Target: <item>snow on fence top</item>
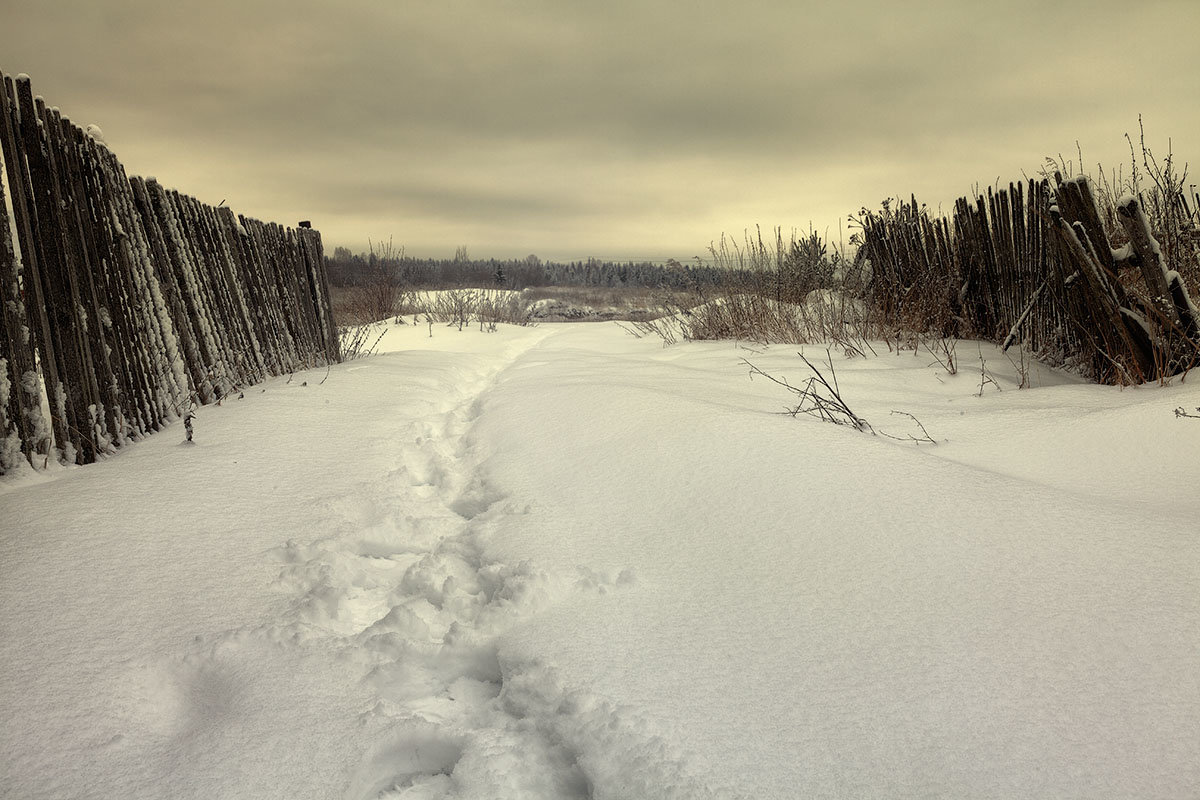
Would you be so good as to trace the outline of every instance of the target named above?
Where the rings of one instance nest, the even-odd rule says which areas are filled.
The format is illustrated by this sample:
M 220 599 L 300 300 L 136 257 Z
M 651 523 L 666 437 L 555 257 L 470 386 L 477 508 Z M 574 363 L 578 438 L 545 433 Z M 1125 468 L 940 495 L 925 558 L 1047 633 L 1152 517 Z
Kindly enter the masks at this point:
M 320 233 L 310 228 L 293 229 L 240 216 L 163 187 L 154 180 L 128 176 L 112 151 L 33 94 L 28 77 L 0 74 L 0 147 L 6 172 L 0 195 L 0 385 L 7 388 L 0 403 L 0 475 L 15 468 L 23 458 L 38 466 L 50 456 L 82 465 L 185 414 L 191 405 L 215 402 L 230 392 L 278 374 L 340 360 L 336 328 L 332 319 Z

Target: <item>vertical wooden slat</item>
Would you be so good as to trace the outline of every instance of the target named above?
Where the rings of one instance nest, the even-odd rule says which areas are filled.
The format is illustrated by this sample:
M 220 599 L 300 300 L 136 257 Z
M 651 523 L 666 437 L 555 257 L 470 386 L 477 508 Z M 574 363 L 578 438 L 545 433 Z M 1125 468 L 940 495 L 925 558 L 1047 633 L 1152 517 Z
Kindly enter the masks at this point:
M 325 263 L 322 239 L 319 231 L 312 229 L 302 229 L 298 231 L 305 250 L 315 294 L 314 306 L 319 312 L 327 360 L 330 364 L 341 360 L 340 343 L 336 323 L 333 317 L 332 306 Z
M 278 374 L 279 370 L 275 366 L 279 348 L 278 339 L 279 324 L 274 315 L 263 285 L 256 261 L 250 253 L 246 244 L 248 236 L 231 210 L 225 207 L 215 209 L 216 232 L 221 241 L 220 246 L 228 259 L 235 280 L 240 288 L 241 300 L 254 343 L 258 366 L 264 377 L 269 374 Z

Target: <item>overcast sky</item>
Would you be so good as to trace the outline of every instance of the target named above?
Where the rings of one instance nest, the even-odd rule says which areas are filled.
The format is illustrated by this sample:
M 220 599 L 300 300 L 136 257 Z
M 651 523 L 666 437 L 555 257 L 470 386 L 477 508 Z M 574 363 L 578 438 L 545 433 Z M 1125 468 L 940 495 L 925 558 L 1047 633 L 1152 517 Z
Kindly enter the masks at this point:
M 983 185 L 1034 174 L 1047 154 L 1075 159 L 1078 139 L 1088 165 L 1129 166 L 1125 132 L 1136 134 L 1140 112 L 1151 148 L 1200 161 L 1200 0 L 1118 2 L 879 2 L 552 0 L 201 0 L 0 0 L 0 70 L 31 75 L 35 90 L 78 124 L 97 123 L 128 170 L 246 214 L 291 225 L 310 218 L 330 250 L 391 236 L 412 255 L 450 256 L 460 244 L 476 257 L 693 257 L 722 235 L 760 226 L 837 231 L 847 214 L 894 194 L 913 195 L 935 207 Z

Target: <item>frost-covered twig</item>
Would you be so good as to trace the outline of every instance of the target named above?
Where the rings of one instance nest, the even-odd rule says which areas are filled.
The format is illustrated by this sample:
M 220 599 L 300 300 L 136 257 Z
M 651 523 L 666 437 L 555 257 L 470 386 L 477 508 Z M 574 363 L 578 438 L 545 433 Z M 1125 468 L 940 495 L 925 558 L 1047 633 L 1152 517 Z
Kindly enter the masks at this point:
M 784 413 L 794 417 L 800 414 L 807 414 L 836 425 L 846 425 L 858 430 L 900 441 L 936 444 L 923 425 L 910 412 L 892 411 L 892 415 L 901 415 L 909 417 L 919 427 L 922 437 L 910 435 L 898 436 L 876 429 L 864 418 L 852 411 L 843 399 L 830 352 L 826 350 L 829 378 L 802 354 L 798 354 L 812 373 L 802 387 L 793 386 L 786 380 L 767 373 L 748 360 L 742 358 L 742 363 L 749 367 L 751 378 L 758 374 L 801 398 L 797 406 L 786 409 Z
M 892 410 L 891 415 L 900 415 L 908 417 L 915 423 L 922 433 L 922 437 L 917 437 L 910 434 L 899 436 L 893 435 L 881 430 L 877 432 L 882 436 L 899 441 L 910 441 L 919 444 L 923 443 L 938 444 L 928 433 L 924 426 L 915 416 L 908 412 Z
M 931 345 L 928 340 L 922 339 L 921 343 L 928 353 L 936 359 L 936 363 L 940 366 L 950 375 L 957 375 L 956 340 L 952 337 L 938 337 L 936 345 Z
M 986 384 L 991 383 L 998 391 L 1002 391 L 1001 387 L 991 374 L 986 369 L 986 362 L 982 354 L 981 345 L 978 349 L 980 360 L 981 375 L 979 389 L 976 397 L 982 397 Z
M 848 425 L 860 431 L 875 432 L 869 423 L 850 409 L 841 396 L 831 355 L 827 352 L 831 381 L 802 354 L 798 354 L 813 373 L 802 388 L 794 386 L 784 379 L 778 378 L 766 372 L 744 358 L 741 362 L 749 367 L 751 376 L 759 375 L 783 387 L 800 398 L 800 403 L 793 408 L 788 408 L 785 413 L 794 416 L 801 414 L 808 414 L 837 425 Z
M 815 375 L 809 379 L 808 391 L 821 414 L 837 424 L 849 424 L 857 430 L 875 432 L 871 425 L 852 411 L 842 398 L 831 354 L 827 349 L 827 360 L 832 383 L 800 352 L 800 357 Z M 814 390 L 817 383 L 826 390 L 829 396 L 823 396 Z

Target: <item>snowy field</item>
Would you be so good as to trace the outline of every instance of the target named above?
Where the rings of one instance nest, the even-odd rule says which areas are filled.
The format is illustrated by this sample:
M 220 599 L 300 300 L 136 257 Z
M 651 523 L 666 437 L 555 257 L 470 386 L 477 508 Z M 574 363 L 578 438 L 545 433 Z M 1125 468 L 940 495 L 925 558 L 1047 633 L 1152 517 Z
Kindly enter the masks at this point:
M 797 384 L 807 372 L 792 348 L 694 342 L 665 348 L 611 323 L 469 330 L 393 327 L 378 356 L 273 382 L 199 414 L 193 447 L 179 425 L 96 465 L 0 480 L 0 796 L 7 798 L 814 798 L 1197 798 L 1200 783 L 1200 419 L 1176 418 L 1172 409 L 1200 407 L 1200 385 L 1108 389 L 1035 367 L 1031 389 L 1016 389 L 1014 368 L 991 347 L 959 343 L 959 374 L 950 376 L 925 353 L 834 360 L 845 399 L 875 426 L 904 436 L 915 414 L 938 445 L 903 443 L 776 412 L 793 399 L 776 384 L 750 377 L 742 358 Z M 980 388 L 980 356 L 997 382 Z

